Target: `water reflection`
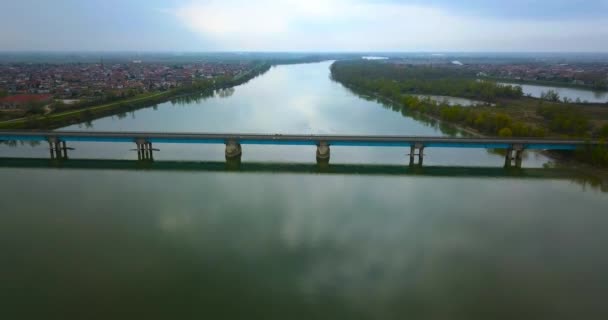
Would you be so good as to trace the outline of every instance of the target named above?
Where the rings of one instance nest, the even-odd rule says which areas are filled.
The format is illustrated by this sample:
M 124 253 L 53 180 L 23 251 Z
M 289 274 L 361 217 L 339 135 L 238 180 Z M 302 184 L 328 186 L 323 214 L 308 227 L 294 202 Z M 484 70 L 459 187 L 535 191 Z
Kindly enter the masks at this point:
M 524 95 L 529 95 L 533 97 L 540 98 L 542 94 L 551 90 L 557 92 L 562 99 L 567 98 L 571 101 L 577 101 L 595 103 L 604 103 L 608 102 L 608 91 L 597 91 L 573 88 L 538 85 L 524 84 L 516 84 L 522 87 Z M 505 84 L 512 85 L 512 83 L 502 83 Z
M 215 95 L 221 98 L 226 98 L 231 97 L 234 93 L 235 92 L 235 88 L 233 87 L 229 87 L 231 88 L 226 88 L 220 89 L 215 91 Z
M 176 106 L 186 106 L 194 103 L 199 104 L 214 96 L 213 92 L 204 91 L 206 92 L 201 92 L 197 93 L 189 94 L 172 98 L 170 102 L 172 106 L 178 105 Z
M 243 162 L 240 158 L 231 159 L 224 161 L 150 161 L 86 159 L 52 160 L 44 158 L 0 158 L 0 168 L 44 168 L 67 169 L 84 169 L 99 170 L 103 169 L 120 170 L 179 171 L 237 172 L 246 173 L 288 173 L 311 174 L 364 175 L 393 176 L 416 176 L 466 178 L 506 178 L 531 179 L 569 180 L 583 187 L 608 193 L 608 177 L 591 172 L 587 172 L 576 169 L 560 167 L 556 165 L 548 164 L 543 168 L 521 168 L 481 167 L 439 166 L 416 166 L 372 164 L 333 164 L 328 162 L 316 163 Z M 504 156 L 504 150 L 487 150 L 494 153 Z
M 465 98 L 455 97 L 449 96 L 431 95 L 417 94 L 413 95 L 423 100 L 428 100 L 436 103 L 454 106 L 456 105 L 463 106 L 478 106 L 485 105 L 489 104 L 486 102 Z
M 394 112 L 398 112 L 405 118 L 416 120 L 418 122 L 428 128 L 441 132 L 442 135 L 455 137 L 462 136 L 472 136 L 472 134 L 452 124 L 448 123 L 418 112 L 412 112 L 398 104 L 378 97 L 371 96 L 348 87 L 343 87 L 354 95 L 364 100 L 377 103 L 387 110 L 390 110 Z
M 0 140 L 0 145 L 5 145 L 11 148 L 14 148 L 26 146 L 33 147 L 37 147 L 41 145 L 41 141 L 12 141 L 14 140 L 8 141 Z
M 95 318 L 119 318 L 125 314 L 137 314 L 149 318 L 280 319 L 482 319 L 577 319 L 581 314 L 590 319 L 602 319 L 606 312 L 605 303 L 608 261 L 604 245 L 608 239 L 605 194 L 573 190 L 569 180 L 557 178 L 531 179 L 460 176 L 392 175 L 361 176 L 357 174 L 307 174 L 252 172 L 243 173 L 230 172 L 145 170 L 0 168 L 0 175 L 6 185 L 0 207 L 0 249 L 3 253 L 2 284 L 7 289 L 0 303 L 9 318 Z

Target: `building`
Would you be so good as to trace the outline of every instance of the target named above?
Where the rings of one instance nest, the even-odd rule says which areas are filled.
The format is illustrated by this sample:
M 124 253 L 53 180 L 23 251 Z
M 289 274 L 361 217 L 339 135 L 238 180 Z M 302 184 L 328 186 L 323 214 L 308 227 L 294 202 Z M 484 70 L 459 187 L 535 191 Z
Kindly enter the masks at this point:
M 53 96 L 48 94 L 19 94 L 5 97 L 0 99 L 0 109 L 17 109 L 22 108 L 29 105 L 42 104 L 51 103 Z

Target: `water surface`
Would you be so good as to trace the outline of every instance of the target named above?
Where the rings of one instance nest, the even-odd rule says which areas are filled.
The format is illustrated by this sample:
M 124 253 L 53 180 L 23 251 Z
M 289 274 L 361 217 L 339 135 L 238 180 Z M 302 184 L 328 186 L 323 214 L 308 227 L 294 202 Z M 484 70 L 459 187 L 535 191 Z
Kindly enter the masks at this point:
M 429 99 L 434 102 L 439 103 L 443 103 L 447 104 L 451 106 L 457 105 L 464 106 L 471 106 L 484 105 L 488 103 L 482 101 L 465 98 L 448 96 L 436 95 L 413 95 L 421 99 Z
M 5 319 L 44 318 L 75 319 L 157 318 L 176 319 L 608 319 L 608 256 L 604 247 L 608 240 L 608 186 L 564 171 L 543 168 L 550 160 L 534 152 L 523 162 L 529 171 L 502 171 L 502 156 L 484 150 L 428 149 L 425 164 L 449 167 L 406 172 L 406 150 L 399 148 L 333 148 L 330 169 L 315 166 L 315 149 L 308 147 L 244 146 L 242 170 L 223 165 L 224 146 L 186 145 L 157 145 L 156 164 L 136 164 L 125 159 L 135 159 L 134 144 L 75 144 L 71 157 L 124 159 L 120 162 L 80 160 L 59 165 L 43 160 L 15 163 L 0 160 L 0 251 L 3 257 L 0 266 L 0 308 Z M 329 79 L 329 63 L 277 67 L 248 83 L 205 100 L 165 104 L 64 129 L 96 130 L 361 134 L 461 135 L 450 127 L 410 117 L 377 102 L 361 98 Z M 47 157 L 47 145 L 14 147 L 0 146 L 0 157 Z M 394 164 L 366 167 L 336 163 Z M 189 164 L 167 162 L 171 159 L 190 160 Z
M 551 90 L 552 90 L 558 93 L 561 99 L 566 97 L 574 102 L 579 98 L 581 102 L 598 103 L 608 103 L 608 91 L 597 91 L 575 88 L 559 87 L 539 85 L 522 84 L 502 83 L 508 85 L 516 85 L 522 87 L 524 95 L 530 95 L 533 97 L 540 98 L 542 94 Z

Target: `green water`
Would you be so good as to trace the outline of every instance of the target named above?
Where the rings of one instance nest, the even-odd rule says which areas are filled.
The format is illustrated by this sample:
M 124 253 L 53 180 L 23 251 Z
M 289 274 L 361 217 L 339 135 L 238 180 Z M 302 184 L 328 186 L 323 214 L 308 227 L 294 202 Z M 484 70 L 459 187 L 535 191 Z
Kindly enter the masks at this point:
M 45 160 L 0 161 L 0 313 L 2 319 L 43 318 L 76 319 L 153 318 L 178 319 L 605 319 L 608 315 L 608 255 L 604 246 L 608 241 L 608 195 L 602 181 L 573 170 L 543 168 L 550 160 L 540 154 L 528 153 L 522 171 L 502 171 L 502 156 L 484 150 L 428 149 L 425 164 L 431 167 L 412 171 L 404 167 L 407 150 L 387 148 L 332 148 L 332 168 L 316 167 L 314 147 L 244 146 L 241 168 L 223 165 L 223 146 L 158 145 L 157 164 L 145 166 L 128 160 L 136 157 L 128 144 L 74 144 L 73 159 L 107 158 L 123 160 L 75 160 L 58 166 Z M 167 103 L 121 116 L 110 117 L 68 129 L 95 130 L 372 134 L 459 135 L 446 127 L 415 119 L 354 95 L 329 79 L 328 63 L 278 67 L 231 92 L 188 104 Z M 47 157 L 46 145 L 0 148 L 1 157 Z

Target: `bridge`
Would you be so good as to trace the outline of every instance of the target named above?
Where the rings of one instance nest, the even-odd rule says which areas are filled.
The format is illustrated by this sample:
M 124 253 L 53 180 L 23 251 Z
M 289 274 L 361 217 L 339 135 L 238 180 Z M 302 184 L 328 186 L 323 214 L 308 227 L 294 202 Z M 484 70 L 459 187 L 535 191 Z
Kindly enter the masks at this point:
M 67 142 L 102 142 L 135 143 L 138 160 L 147 161 L 152 161 L 154 151 L 160 151 L 153 148 L 153 143 L 225 144 L 225 159 L 241 158 L 242 152 L 242 145 L 252 144 L 263 145 L 287 145 L 316 146 L 317 162 L 328 162 L 330 157 L 330 146 L 350 146 L 393 147 L 410 148 L 410 165 L 417 164 L 422 165 L 423 161 L 425 148 L 468 148 L 501 149 L 506 150 L 505 166 L 512 166 L 521 167 L 523 150 L 574 150 L 591 145 L 599 145 L 603 142 L 565 139 L 505 138 L 471 138 L 404 136 L 337 135 L 263 134 L 213 133 L 172 133 L 150 132 L 103 132 L 81 131 L 0 131 L 0 141 L 29 141 L 48 142 L 50 147 L 50 158 L 60 160 L 68 158 L 68 151 L 73 149 L 67 146 Z

